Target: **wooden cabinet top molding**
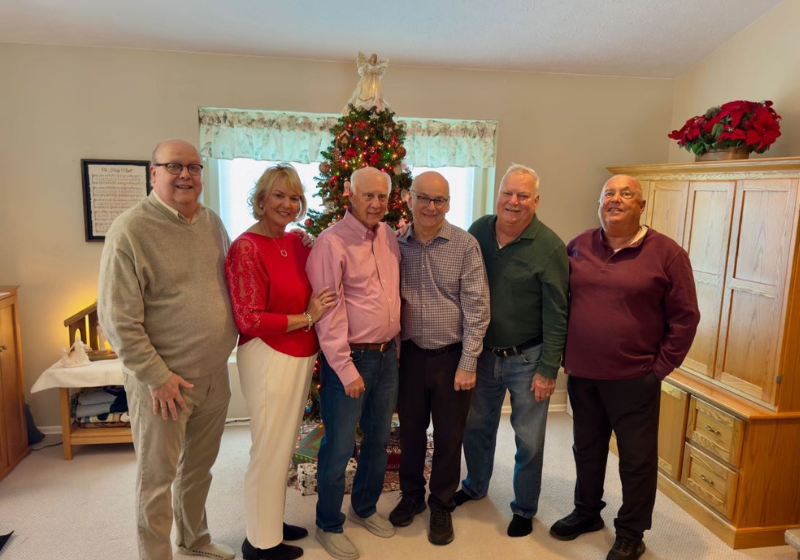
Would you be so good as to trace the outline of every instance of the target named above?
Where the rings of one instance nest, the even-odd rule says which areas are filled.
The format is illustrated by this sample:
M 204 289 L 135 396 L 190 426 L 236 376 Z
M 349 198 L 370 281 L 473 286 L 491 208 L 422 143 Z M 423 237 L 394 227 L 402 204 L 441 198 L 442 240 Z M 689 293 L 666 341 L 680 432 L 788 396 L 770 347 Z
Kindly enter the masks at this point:
M 661 179 L 688 180 L 702 175 L 704 179 L 726 179 L 730 180 L 769 177 L 796 176 L 800 168 L 800 157 L 789 157 L 785 158 L 756 158 L 744 160 L 692 162 L 607 167 L 608 171 L 614 174 L 625 174 L 634 175 L 640 178 L 655 180 Z
M 0 300 L 16 295 L 17 293 L 18 286 L 4 286 L 0 285 Z

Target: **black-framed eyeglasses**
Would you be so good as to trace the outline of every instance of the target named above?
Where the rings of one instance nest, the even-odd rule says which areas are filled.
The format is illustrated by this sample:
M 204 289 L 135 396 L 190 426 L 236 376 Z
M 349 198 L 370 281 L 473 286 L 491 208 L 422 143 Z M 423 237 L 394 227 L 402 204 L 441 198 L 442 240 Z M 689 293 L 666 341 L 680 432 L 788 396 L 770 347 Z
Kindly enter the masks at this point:
M 410 189 L 410 192 L 415 196 L 417 200 L 425 206 L 428 206 L 432 201 L 436 208 L 440 208 L 444 206 L 449 201 L 449 197 L 442 197 L 432 198 L 426 195 L 417 193 L 414 189 Z
M 195 176 L 200 175 L 203 169 L 203 165 L 199 164 L 192 164 L 184 165 L 184 164 L 169 162 L 171 163 L 154 163 L 154 167 L 164 167 L 169 174 L 176 175 L 180 175 L 184 167 L 188 170 L 189 174 Z

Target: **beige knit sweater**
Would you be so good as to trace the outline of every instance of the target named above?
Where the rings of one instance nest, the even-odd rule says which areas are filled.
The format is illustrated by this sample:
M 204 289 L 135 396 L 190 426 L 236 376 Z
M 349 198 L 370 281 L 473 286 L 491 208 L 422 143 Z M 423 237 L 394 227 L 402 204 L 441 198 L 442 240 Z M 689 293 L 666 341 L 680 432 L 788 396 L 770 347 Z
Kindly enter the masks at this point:
M 234 323 L 223 270 L 224 260 L 230 241 L 219 217 L 212 210 L 201 208 L 191 224 L 169 212 L 151 195 L 115 219 L 107 234 L 101 260 L 98 296 L 98 314 L 102 328 L 113 348 L 121 358 L 124 370 L 152 389 L 164 385 L 172 371 L 187 380 L 226 371 L 227 360 L 237 340 L 237 330 Z

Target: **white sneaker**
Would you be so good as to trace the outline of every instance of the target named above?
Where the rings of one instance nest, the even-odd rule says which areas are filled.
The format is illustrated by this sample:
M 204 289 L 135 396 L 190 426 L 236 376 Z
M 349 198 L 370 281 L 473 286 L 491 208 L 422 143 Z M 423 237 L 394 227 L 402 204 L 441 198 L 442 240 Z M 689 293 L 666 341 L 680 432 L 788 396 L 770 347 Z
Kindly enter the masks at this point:
M 364 527 L 370 532 L 375 535 L 384 538 L 389 538 L 395 534 L 395 528 L 391 522 L 381 516 L 376 512 L 366 518 L 360 517 L 353 509 L 351 505 L 348 514 L 348 518 L 352 521 Z
M 210 543 L 190 549 L 181 546 L 177 548 L 181 553 L 187 555 L 200 556 L 217 560 L 229 560 L 235 558 L 235 553 L 233 549 L 225 544 L 210 542 Z
M 317 526 L 315 534 L 316 539 L 331 556 L 339 560 L 354 560 L 359 558 L 359 553 L 356 547 L 344 533 L 326 532 Z

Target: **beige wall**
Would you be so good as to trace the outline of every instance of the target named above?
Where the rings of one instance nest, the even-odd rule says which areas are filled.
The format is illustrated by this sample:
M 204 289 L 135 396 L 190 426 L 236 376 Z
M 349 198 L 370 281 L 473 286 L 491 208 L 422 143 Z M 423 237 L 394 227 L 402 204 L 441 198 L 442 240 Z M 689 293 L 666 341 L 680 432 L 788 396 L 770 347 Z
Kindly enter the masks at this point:
M 784 118 L 781 122 L 782 135 L 768 152 L 750 157 L 800 156 L 800 26 L 800 0 L 785 0 L 781 4 L 733 38 L 676 81 L 675 98 L 671 129 L 678 129 L 690 117 L 701 114 L 711 107 L 737 99 L 757 101 L 768 99 L 773 100 L 775 110 Z M 670 140 L 669 161 L 691 161 L 694 157 Z
M 56 361 L 68 335 L 61 321 L 95 300 L 101 243 L 85 243 L 80 158 L 147 159 L 155 142 L 166 137 L 198 138 L 197 106 L 324 112 L 339 112 L 357 83 L 355 63 L 332 63 L 126 50 L 0 44 L 0 238 L 2 242 L 0 284 L 19 284 L 26 387 L 30 388 L 43 370 Z M 498 177 L 511 162 L 532 164 L 542 178 L 540 217 L 565 239 L 596 224 L 596 196 L 607 175 L 605 166 L 656 162 L 665 160 L 673 99 L 673 81 L 665 80 L 449 70 L 392 66 L 384 81 L 384 95 L 401 116 L 499 120 Z M 55 390 L 29 395 L 36 423 L 47 426 L 59 424 Z

